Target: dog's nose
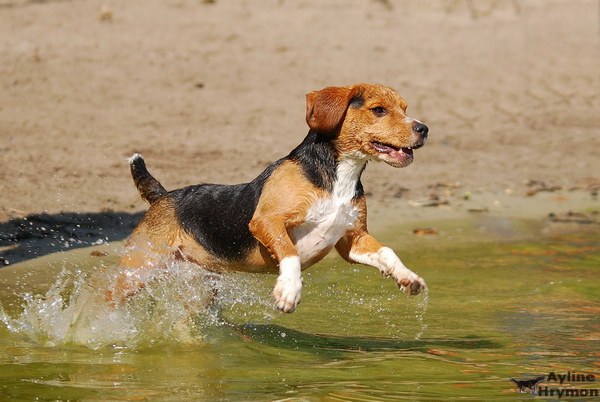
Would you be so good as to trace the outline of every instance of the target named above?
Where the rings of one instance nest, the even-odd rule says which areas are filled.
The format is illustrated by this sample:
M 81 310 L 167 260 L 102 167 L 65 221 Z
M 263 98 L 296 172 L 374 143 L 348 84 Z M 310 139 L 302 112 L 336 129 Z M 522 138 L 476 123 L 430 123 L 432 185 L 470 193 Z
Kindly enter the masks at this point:
M 419 123 L 418 123 L 413 126 L 413 130 L 419 135 L 421 139 L 426 139 L 428 135 L 428 128 L 425 124 Z

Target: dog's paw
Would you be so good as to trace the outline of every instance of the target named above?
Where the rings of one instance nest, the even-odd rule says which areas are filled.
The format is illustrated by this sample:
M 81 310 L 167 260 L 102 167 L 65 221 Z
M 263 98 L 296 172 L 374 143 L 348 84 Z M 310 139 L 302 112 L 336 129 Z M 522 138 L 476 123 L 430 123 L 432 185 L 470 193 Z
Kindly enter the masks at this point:
M 425 290 L 427 286 L 424 279 L 415 274 L 411 272 L 412 275 L 403 278 L 397 281 L 398 286 L 401 290 L 410 295 L 416 295 L 420 293 Z
M 303 284 L 302 281 L 302 277 L 298 278 L 284 277 L 282 274 L 278 279 L 273 294 L 275 301 L 276 307 L 283 312 L 288 313 L 292 313 L 300 302 L 301 300 L 301 292 Z

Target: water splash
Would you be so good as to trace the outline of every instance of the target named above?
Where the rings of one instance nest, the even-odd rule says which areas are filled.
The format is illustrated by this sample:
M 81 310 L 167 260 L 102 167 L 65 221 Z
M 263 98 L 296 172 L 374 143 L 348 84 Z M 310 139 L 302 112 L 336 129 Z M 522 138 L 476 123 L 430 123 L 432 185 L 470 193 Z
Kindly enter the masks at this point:
M 161 261 L 159 267 L 137 270 L 122 268 L 115 265 L 96 266 L 98 261 L 75 259 L 73 253 L 57 265 L 61 273 L 51 275 L 49 288 L 38 293 L 19 291 L 20 306 L 9 303 L 10 311 L 0 304 L 0 319 L 13 336 L 34 344 L 43 346 L 82 345 L 92 349 L 108 347 L 140 349 L 162 344 L 197 345 L 224 336 L 220 328 L 236 333 L 240 325 L 268 323 L 280 321 L 282 325 L 323 331 L 323 306 L 327 304 L 330 313 L 336 316 L 335 333 L 356 333 L 373 334 L 373 324 L 379 328 L 378 335 L 421 338 L 427 327 L 424 321 L 428 300 L 427 290 L 420 296 L 406 296 L 399 292 L 384 290 L 382 284 L 374 288 L 357 288 L 351 283 L 362 280 L 364 272 L 356 271 L 350 277 L 325 267 L 316 271 L 318 279 L 309 282 L 305 293 L 306 302 L 300 312 L 290 316 L 279 313 L 273 306 L 272 293 L 273 277 L 255 274 L 214 274 L 191 263 L 168 259 Z M 144 282 L 144 289 L 121 305 L 113 306 L 105 301 L 105 291 L 114 286 L 119 276 L 127 272 Z M 28 269 L 23 277 L 35 276 L 36 269 Z
M 421 294 L 417 297 L 413 298 L 415 315 L 419 328 L 415 335 L 415 339 L 419 340 L 425 332 L 428 326 L 425 322 L 424 317 L 427 310 L 429 299 L 429 289 L 425 288 Z
M 15 316 L 8 314 L 0 303 L 0 318 L 10 333 L 26 341 L 45 346 L 66 345 L 83 345 L 93 349 L 109 346 L 117 348 L 141 348 L 169 342 L 196 344 L 205 341 L 203 328 L 230 325 L 221 313 L 224 305 L 241 305 L 260 306 L 263 317 L 271 314 L 270 294 L 261 295 L 246 286 L 244 279 L 217 275 L 190 263 L 178 261 L 165 261 L 161 269 L 154 269 L 147 275 L 144 289 L 125 303 L 115 306 L 104 300 L 105 290 L 115 283 L 117 276 L 123 273 L 124 268 L 98 269 L 90 274 L 77 270 L 73 271 L 63 268 L 53 284 L 45 293 L 35 295 L 28 292 L 22 294 L 22 311 Z

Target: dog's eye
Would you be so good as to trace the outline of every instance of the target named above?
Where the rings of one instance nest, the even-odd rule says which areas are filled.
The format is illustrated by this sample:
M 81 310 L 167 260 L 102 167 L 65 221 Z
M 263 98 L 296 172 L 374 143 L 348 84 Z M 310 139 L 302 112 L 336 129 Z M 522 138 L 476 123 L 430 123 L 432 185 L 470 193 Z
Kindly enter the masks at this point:
M 379 106 L 370 109 L 376 116 L 380 117 L 384 116 L 387 112 L 385 108 Z

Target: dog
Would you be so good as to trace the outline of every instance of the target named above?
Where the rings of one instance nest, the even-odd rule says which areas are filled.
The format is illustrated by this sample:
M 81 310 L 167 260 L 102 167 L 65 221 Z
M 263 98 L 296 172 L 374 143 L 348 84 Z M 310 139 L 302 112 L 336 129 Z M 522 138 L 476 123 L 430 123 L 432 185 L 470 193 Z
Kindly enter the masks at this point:
M 519 393 L 526 393 L 526 388 L 529 388 L 532 394 L 536 394 L 536 389 L 539 383 L 544 381 L 545 380 L 545 376 L 542 376 L 527 380 L 515 380 L 514 378 L 510 378 L 510 382 L 511 381 L 516 384 L 519 389 Z
M 412 295 L 422 292 L 426 287 L 425 281 L 405 266 L 393 250 L 377 241 L 367 230 L 367 209 L 361 175 L 368 161 L 382 161 L 396 168 L 406 167 L 413 161 L 414 151 L 424 145 L 428 136 L 428 126 L 406 115 L 407 104 L 393 89 L 380 85 L 357 84 L 344 87 L 329 87 L 306 94 L 306 119 L 309 129 L 307 136 L 290 154 L 273 163 L 251 182 L 235 185 L 201 184 L 168 191 L 148 172 L 143 157 L 137 153 L 130 158 L 131 174 L 141 197 L 150 203 L 150 207 L 127 242 L 127 252 L 120 258 L 119 265 L 138 269 L 133 272 L 155 267 L 166 254 L 196 264 L 214 272 L 236 271 L 279 274 L 273 292 L 276 307 L 284 313 L 292 313 L 300 303 L 303 284 L 302 272 L 322 259 L 334 248 L 346 261 L 375 267 L 386 277 L 392 277 L 401 289 Z M 129 269 L 106 294 L 107 301 L 122 302 L 140 290 L 145 283 Z

